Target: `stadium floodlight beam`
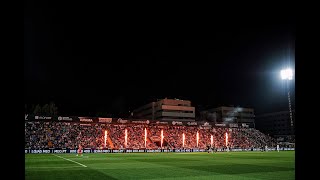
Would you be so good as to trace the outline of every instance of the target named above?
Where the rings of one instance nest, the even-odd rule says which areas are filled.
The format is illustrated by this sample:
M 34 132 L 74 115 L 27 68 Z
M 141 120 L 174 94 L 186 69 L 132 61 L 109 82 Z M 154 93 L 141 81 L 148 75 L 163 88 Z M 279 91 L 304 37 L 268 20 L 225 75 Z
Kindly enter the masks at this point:
M 288 92 L 288 97 L 289 107 L 290 119 L 291 123 L 291 127 L 293 127 L 293 123 L 292 114 L 291 107 L 290 94 L 290 90 L 288 85 L 290 80 L 294 79 L 293 78 L 293 73 L 292 69 L 288 68 L 286 69 L 284 69 L 280 71 L 280 73 L 282 80 L 286 80 L 287 84 Z

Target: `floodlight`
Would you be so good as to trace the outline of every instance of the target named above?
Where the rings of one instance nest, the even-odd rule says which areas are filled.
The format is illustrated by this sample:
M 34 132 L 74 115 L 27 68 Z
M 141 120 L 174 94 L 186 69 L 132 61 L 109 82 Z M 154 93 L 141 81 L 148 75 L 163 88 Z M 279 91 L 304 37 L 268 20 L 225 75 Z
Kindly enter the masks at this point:
M 284 79 L 291 80 L 292 80 L 293 76 L 293 72 L 292 69 L 288 68 L 287 69 L 281 70 L 280 75 L 281 73 L 281 77 L 284 81 Z

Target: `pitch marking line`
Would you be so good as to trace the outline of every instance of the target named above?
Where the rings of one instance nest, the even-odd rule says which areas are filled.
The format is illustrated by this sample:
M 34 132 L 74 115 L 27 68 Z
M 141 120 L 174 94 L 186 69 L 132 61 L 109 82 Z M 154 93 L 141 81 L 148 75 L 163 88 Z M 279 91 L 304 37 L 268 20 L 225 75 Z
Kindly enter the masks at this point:
M 73 162 L 80 165 L 84 167 L 88 167 L 87 166 L 80 163 L 66 158 L 53 154 L 51 155 L 53 155 L 60 158 L 65 159 L 65 160 Z
M 54 168 L 76 168 L 76 167 L 80 168 L 82 166 L 69 166 L 65 167 L 26 167 L 26 169 L 30 169 L 37 168 L 35 169 L 42 168 L 49 168 L 47 169 Z

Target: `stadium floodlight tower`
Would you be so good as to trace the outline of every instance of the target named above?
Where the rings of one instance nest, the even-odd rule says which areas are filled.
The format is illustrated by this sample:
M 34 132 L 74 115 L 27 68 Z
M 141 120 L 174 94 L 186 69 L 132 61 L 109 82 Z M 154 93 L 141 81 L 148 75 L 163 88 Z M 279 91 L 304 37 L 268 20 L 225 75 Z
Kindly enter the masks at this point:
M 281 79 L 286 81 L 287 85 L 288 93 L 289 111 L 290 115 L 291 128 L 293 127 L 293 123 L 292 114 L 291 108 L 290 93 L 289 83 L 293 78 L 293 70 L 290 68 L 285 69 L 281 70 L 280 75 L 281 75 Z

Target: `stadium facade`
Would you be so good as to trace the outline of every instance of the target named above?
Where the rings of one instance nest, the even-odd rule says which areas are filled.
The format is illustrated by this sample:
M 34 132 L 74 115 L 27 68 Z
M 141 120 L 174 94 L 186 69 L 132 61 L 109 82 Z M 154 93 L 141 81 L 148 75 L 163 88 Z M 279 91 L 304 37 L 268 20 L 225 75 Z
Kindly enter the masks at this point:
M 195 121 L 195 109 L 196 108 L 191 105 L 191 101 L 187 100 L 173 99 L 162 99 L 155 102 L 152 102 L 142 106 L 134 110 L 133 111 L 133 116 L 136 118 L 155 120 L 164 121 Z

